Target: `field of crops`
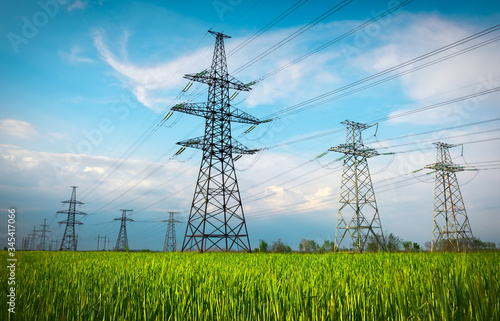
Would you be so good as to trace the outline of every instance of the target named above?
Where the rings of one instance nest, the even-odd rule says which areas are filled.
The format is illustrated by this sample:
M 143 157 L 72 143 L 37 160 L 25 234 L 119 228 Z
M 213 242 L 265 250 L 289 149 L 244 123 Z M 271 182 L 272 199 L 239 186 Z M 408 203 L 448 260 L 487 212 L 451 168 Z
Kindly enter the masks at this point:
M 476 253 L 322 254 L 282 254 L 194 253 L 18 252 L 16 314 L 16 320 L 268 320 L 500 320 L 500 253 Z M 1 271 L 3 298 L 6 298 L 8 268 Z M 0 319 L 6 319 L 7 309 L 5 303 Z M 5 263 L 8 256 L 4 250 L 0 256 Z

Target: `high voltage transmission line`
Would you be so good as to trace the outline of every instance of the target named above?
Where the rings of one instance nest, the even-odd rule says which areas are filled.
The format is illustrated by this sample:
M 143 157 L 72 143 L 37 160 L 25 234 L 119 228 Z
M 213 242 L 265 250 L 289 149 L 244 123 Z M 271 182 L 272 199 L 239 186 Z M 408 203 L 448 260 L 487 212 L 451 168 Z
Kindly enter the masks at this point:
M 233 153 L 242 154 L 253 154 L 257 150 L 251 150 L 242 145 L 231 136 L 231 122 L 238 122 L 256 125 L 260 124 L 260 120 L 230 106 L 229 97 L 229 89 L 248 92 L 251 88 L 237 80 L 228 74 L 224 45 L 224 38 L 230 38 L 222 33 L 210 31 L 216 37 L 216 41 L 211 68 L 203 73 L 186 75 L 185 78 L 210 85 L 207 103 L 197 104 L 184 104 L 173 108 L 173 110 L 203 117 L 206 119 L 204 136 L 179 142 L 180 146 L 202 149 L 203 155 L 183 244 L 182 251 L 195 251 L 203 252 L 213 250 L 229 251 L 241 249 L 250 253 L 251 249 L 238 184 L 234 167 Z
M 380 248 L 385 250 L 385 242 L 374 191 L 368 166 L 367 158 L 379 155 L 374 149 L 366 147 L 363 143 L 362 136 L 362 131 L 374 126 L 353 122 L 347 120 L 341 123 L 347 127 L 346 142 L 338 146 L 330 148 L 330 151 L 340 152 L 344 154 L 343 168 L 335 237 L 335 248 L 338 249 L 344 238 L 348 235 L 350 236 L 355 250 L 362 252 L 369 237 L 373 238 Z
M 75 219 L 76 215 L 86 215 L 86 213 L 76 210 L 76 206 L 84 203 L 76 200 L 76 190 L 77 186 L 72 186 L 72 192 L 70 200 L 61 202 L 64 204 L 69 204 L 69 209 L 67 210 L 58 211 L 57 214 L 67 214 L 67 220 L 58 222 L 61 224 L 66 224 L 66 226 L 59 250 L 77 251 L 77 237 L 75 234 L 75 225 L 82 225 L 83 223 Z
M 494 31 L 498 29 L 499 27 L 498 25 L 487 29 L 468 37 L 456 42 L 449 45 L 433 51 L 425 55 L 418 57 L 421 59 L 425 58 L 430 54 L 435 54 L 441 52 L 440 50 L 446 50 L 453 47 L 479 37 Z M 379 73 L 377 74 L 382 74 L 393 70 L 387 70 Z M 112 167 L 111 173 L 117 170 L 112 168 L 117 168 L 117 167 L 113 167 L 114 165 Z M 399 68 L 403 67 L 404 65 L 400 64 Z M 125 159 L 128 159 L 133 153 L 132 154 Z M 405 63 L 410 63 L 410 61 L 409 61 Z M 122 165 L 118 164 L 118 167 Z M 137 150 L 136 148 L 134 152 Z M 370 76 L 371 77 L 375 75 Z
M 488 44 L 494 41 L 499 40 L 495 38 L 493 39 L 488 40 L 482 43 L 487 44 Z M 495 88 L 495 90 L 491 91 L 486 91 L 480 94 L 486 94 L 497 91 L 500 88 Z M 133 188 L 139 184 L 136 184 L 131 188 L 127 190 L 123 193 L 120 195 L 122 196 L 127 193 Z M 469 98 L 463 98 L 466 99 L 473 97 L 478 97 L 476 96 L 472 96 L 468 95 L 470 96 L 463 96 Z M 148 177 L 157 172 L 155 171 L 151 173 Z M 268 148 L 272 148 L 275 146 L 270 146 L 272 147 L 268 147 Z M 111 203 L 116 200 L 116 199 L 111 202 L 109 203 Z M 469 47 L 469 49 L 472 48 L 474 47 Z M 438 107 L 440 106 L 436 106 L 433 108 Z M 396 145 L 399 146 L 404 146 L 402 145 Z M 477 46 L 473 48 L 477 48 Z M 283 146 L 285 145 L 281 145 L 279 146 Z M 402 115 L 400 116 L 405 116 L 403 115 Z M 392 139 L 397 139 L 395 138 L 394 138 Z M 495 29 L 496 30 L 499 28 Z M 161 116 L 163 116 L 162 114 Z
M 452 163 L 449 148 L 459 146 L 440 142 L 434 143 L 437 149 L 436 158 L 436 163 L 428 165 L 424 168 L 435 170 L 435 186 L 434 209 L 431 252 L 439 248 L 448 250 L 463 251 L 472 248 L 473 235 L 456 175 L 456 172 L 464 171 L 464 167 Z

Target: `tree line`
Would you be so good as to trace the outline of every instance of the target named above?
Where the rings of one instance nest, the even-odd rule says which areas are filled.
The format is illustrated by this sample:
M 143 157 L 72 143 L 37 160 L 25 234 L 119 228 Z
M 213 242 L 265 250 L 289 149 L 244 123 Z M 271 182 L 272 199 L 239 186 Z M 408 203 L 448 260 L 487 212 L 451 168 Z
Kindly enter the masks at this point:
M 431 251 L 431 241 L 425 243 L 423 249 L 418 243 L 402 239 L 391 232 L 382 242 L 388 252 L 410 252 Z M 298 246 L 299 252 L 304 253 L 326 253 L 335 251 L 335 244 L 333 241 L 325 240 L 322 245 L 313 240 L 302 239 Z M 280 239 L 269 244 L 263 240 L 259 240 L 259 247 L 254 249 L 254 252 L 261 253 L 269 252 L 282 253 L 288 253 L 292 252 L 291 247 Z M 475 236 L 467 247 L 471 250 L 477 251 L 480 250 L 497 250 L 495 242 L 484 242 Z M 372 236 L 366 241 L 365 252 L 377 252 L 383 250 L 380 243 Z M 450 247 L 450 243 L 442 241 L 435 245 L 435 250 L 440 251 L 453 251 L 454 249 Z M 353 248 L 347 248 L 343 246 L 338 251 L 353 251 Z

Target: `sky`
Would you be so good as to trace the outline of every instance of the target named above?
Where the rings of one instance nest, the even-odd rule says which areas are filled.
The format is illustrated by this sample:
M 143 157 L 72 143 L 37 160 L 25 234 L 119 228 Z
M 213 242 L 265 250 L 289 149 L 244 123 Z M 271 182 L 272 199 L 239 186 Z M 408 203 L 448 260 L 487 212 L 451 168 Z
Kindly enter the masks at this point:
M 481 240 L 500 244 L 498 182 L 500 178 L 500 66 L 498 59 L 500 31 L 494 28 L 500 21 L 500 2 L 496 1 L 336 1 L 302 0 L 297 2 L 250 0 L 178 1 L 49 0 L 33 1 L 5 0 L 0 11 L 0 164 L 0 211 L 16 208 L 16 243 L 47 220 L 50 241 L 62 241 L 65 216 L 55 212 L 66 209 L 72 186 L 77 186 L 78 210 L 88 214 L 77 217 L 83 224 L 77 227 L 79 250 L 96 250 L 98 237 L 106 236 L 112 248 L 119 233 L 121 209 L 132 209 L 127 229 L 130 249 L 162 250 L 169 210 L 178 212 L 176 230 L 178 246 L 182 243 L 202 154 L 189 149 L 174 157 L 179 148 L 176 142 L 203 135 L 203 118 L 175 113 L 163 123 L 161 119 L 178 103 L 207 101 L 207 85 L 195 83 L 184 93 L 188 81 L 182 75 L 202 71 L 211 65 L 215 38 L 207 30 L 220 31 L 232 37 L 224 39 L 229 73 L 244 83 L 258 81 L 251 91 L 238 93 L 232 105 L 266 122 L 246 134 L 247 125 L 232 124 L 232 134 L 245 146 L 261 150 L 258 154 L 242 156 L 235 164 L 251 245 L 256 248 L 261 239 L 271 243 L 280 239 L 296 250 L 302 238 L 323 242 L 334 239 L 342 172 L 341 154 L 330 152 L 317 158 L 332 147 L 346 142 L 345 120 L 375 125 L 363 131 L 364 144 L 384 154 L 368 160 L 383 231 L 423 245 L 432 238 L 434 191 L 434 175 L 430 169 L 414 172 L 436 162 L 435 141 L 459 145 L 449 150 L 453 162 L 474 170 L 459 172 L 457 176 L 473 234 Z M 0 247 L 7 246 L 7 215 L 1 215 Z M 373 22 L 379 15 L 398 6 L 402 7 Z

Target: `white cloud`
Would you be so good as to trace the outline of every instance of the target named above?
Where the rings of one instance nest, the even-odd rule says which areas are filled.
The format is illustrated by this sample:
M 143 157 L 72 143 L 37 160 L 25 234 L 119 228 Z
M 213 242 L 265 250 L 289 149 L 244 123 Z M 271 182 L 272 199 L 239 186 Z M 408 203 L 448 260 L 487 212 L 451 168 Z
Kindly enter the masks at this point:
M 70 4 L 68 4 L 67 9 L 68 12 L 70 12 L 74 10 L 82 10 L 86 8 L 88 4 L 88 1 L 86 1 L 76 0 L 76 1 Z
M 500 49 L 500 44 L 495 42 L 486 46 L 443 61 L 426 68 L 405 75 L 400 78 L 402 88 L 407 97 L 414 101 L 421 102 L 409 108 L 411 109 L 454 98 L 480 92 L 500 85 L 498 81 L 493 79 L 500 75 L 500 65 L 496 63 L 497 53 Z M 449 20 L 436 15 L 414 14 L 404 13 L 394 21 L 402 27 L 388 29 L 388 34 L 383 37 L 382 45 L 372 49 L 354 59 L 355 63 L 361 66 L 370 73 L 379 72 L 437 49 L 448 45 L 477 32 L 477 26 L 471 26 L 459 21 Z M 463 102 L 446 107 L 440 107 L 424 113 L 396 119 L 392 122 L 399 122 L 421 124 L 437 124 L 449 121 L 451 118 L 462 117 L 464 110 Z M 422 65 L 493 37 L 488 35 L 410 65 L 399 72 Z M 500 102 L 497 96 L 490 95 L 490 97 L 483 96 L 476 99 L 482 109 Z M 409 110 L 405 108 L 392 112 L 396 114 Z M 469 113 L 468 118 L 474 113 Z
M 181 77 L 187 73 L 195 73 L 205 69 L 210 66 L 213 53 L 213 43 L 183 56 L 170 59 L 166 58 L 165 62 L 150 66 L 141 66 L 128 61 L 126 48 L 128 37 L 126 32 L 123 38 L 113 51 L 106 40 L 104 31 L 95 31 L 94 44 L 103 59 L 114 69 L 124 85 L 130 89 L 141 103 L 156 111 L 165 109 L 165 96 L 176 96 L 175 91 L 180 91 L 187 81 Z M 297 96 L 308 97 L 313 94 L 318 93 L 340 80 L 333 69 L 327 67 L 340 55 L 335 52 L 328 52 L 315 54 L 313 65 L 309 59 L 293 64 L 277 74 L 265 80 L 262 85 L 258 85 L 245 102 L 250 107 L 282 101 L 293 101 Z M 289 63 L 302 53 L 306 52 L 311 45 L 306 38 L 299 38 L 297 43 L 292 42 L 277 51 L 254 64 L 250 67 L 235 75 L 239 79 L 246 83 L 259 78 L 271 71 Z M 291 29 L 278 31 L 264 35 L 256 39 L 250 46 L 230 56 L 232 46 L 239 44 L 244 39 L 231 39 L 226 48 L 228 63 L 229 73 L 254 58 L 277 42 L 291 33 Z M 319 85 L 312 88 L 307 85 L 313 82 Z M 241 94 L 235 102 L 238 103 L 245 94 Z M 120 52 L 121 57 L 117 57 L 114 51 Z M 193 89 L 184 97 L 188 98 Z
M 39 134 L 35 127 L 27 122 L 19 120 L 9 119 L 0 120 L 0 132 L 6 135 L 17 138 L 26 139 L 30 139 L 35 138 L 39 136 Z
M 82 50 L 79 46 L 75 45 L 73 45 L 70 51 L 71 52 L 58 51 L 58 55 L 62 58 L 70 62 L 71 63 L 89 63 L 93 62 L 93 60 L 87 57 L 80 55 L 82 51 Z

